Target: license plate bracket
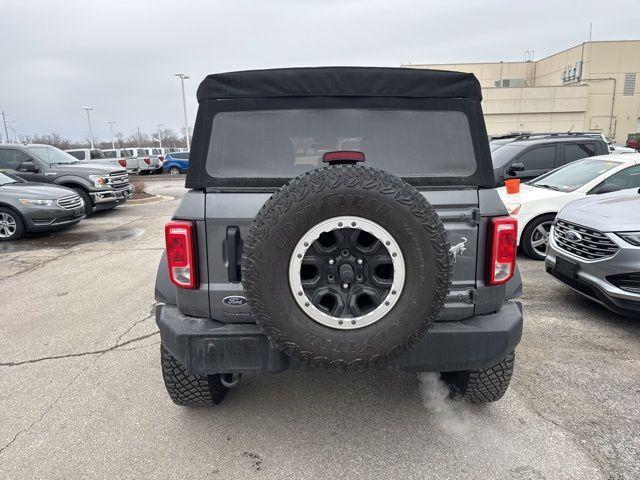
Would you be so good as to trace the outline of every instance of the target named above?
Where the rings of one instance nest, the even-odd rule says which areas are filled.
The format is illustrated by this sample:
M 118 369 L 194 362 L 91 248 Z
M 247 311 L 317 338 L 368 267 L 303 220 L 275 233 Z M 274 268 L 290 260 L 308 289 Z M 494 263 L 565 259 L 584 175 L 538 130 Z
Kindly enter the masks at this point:
M 577 263 L 567 259 L 557 256 L 556 259 L 556 271 L 561 275 L 570 279 L 574 279 L 577 277 L 578 267 Z

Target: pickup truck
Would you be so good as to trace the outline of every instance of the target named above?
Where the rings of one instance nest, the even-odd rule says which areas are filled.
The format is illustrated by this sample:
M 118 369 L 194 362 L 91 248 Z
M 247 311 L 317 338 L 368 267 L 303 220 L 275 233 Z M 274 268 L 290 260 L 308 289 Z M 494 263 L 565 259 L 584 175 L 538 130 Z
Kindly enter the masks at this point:
M 111 209 L 125 202 L 132 194 L 132 188 L 129 182 L 127 171 L 123 168 L 102 164 L 81 163 L 78 159 L 61 150 L 49 145 L 33 144 L 11 144 L 0 144 L 0 169 L 13 170 L 16 175 L 28 182 L 39 182 L 66 187 L 75 191 L 82 198 L 86 216 L 90 215 L 93 211 Z
M 104 149 L 103 153 L 106 159 L 112 159 L 116 160 L 121 167 L 126 169 L 128 173 L 139 173 L 139 163 L 137 158 L 136 158 L 131 150 L 123 149 Z

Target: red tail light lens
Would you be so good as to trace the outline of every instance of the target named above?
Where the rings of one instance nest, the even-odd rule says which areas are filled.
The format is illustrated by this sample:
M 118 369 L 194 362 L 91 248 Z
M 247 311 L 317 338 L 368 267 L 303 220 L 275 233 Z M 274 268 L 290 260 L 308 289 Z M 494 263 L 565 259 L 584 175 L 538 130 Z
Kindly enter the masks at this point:
M 170 279 L 176 286 L 187 289 L 194 289 L 198 288 L 198 282 L 195 259 L 195 223 L 187 221 L 170 221 L 165 227 L 166 250 Z
M 365 156 L 363 152 L 357 151 L 331 151 L 323 154 L 322 161 L 326 163 L 336 163 L 365 162 Z
M 489 277 L 488 282 L 489 285 L 497 285 L 505 283 L 512 278 L 515 272 L 515 264 L 517 249 L 517 223 L 516 219 L 509 217 L 496 217 L 491 219 L 490 228 L 490 262 L 488 268 Z
M 118 162 L 122 167 L 126 168 L 126 160 L 124 159 L 119 159 Z
M 150 158 L 144 158 L 144 162 L 148 165 L 150 165 L 151 161 L 150 163 Z

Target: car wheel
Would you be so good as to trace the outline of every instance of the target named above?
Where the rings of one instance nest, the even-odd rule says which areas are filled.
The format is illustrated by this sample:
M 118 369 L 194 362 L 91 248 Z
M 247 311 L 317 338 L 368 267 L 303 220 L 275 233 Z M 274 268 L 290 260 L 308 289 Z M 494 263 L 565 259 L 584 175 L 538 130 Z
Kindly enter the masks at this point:
M 441 378 L 449 385 L 453 396 L 459 395 L 468 402 L 476 404 L 494 402 L 503 397 L 507 390 L 513 373 L 515 361 L 515 353 L 512 352 L 497 364 L 490 367 L 476 370 L 453 372 L 446 372 L 441 374 Z
M 0 241 L 16 240 L 20 238 L 24 235 L 25 231 L 24 225 L 22 220 L 18 214 L 12 210 L 7 208 L 0 208 Z
M 180 175 L 180 169 L 176 167 L 171 167 L 169 171 L 170 175 L 175 176 Z
M 85 207 L 85 213 L 86 217 L 88 217 L 92 214 L 94 206 L 93 202 L 90 197 L 88 193 L 84 190 L 79 188 L 78 189 L 74 189 L 80 196 L 83 200 Z
M 523 252 L 529 257 L 535 260 L 544 260 L 546 257 L 546 248 L 551 227 L 555 218 L 555 214 L 547 214 L 536 218 L 527 224 L 522 234 L 520 241 L 520 245 Z
M 183 365 L 161 344 L 161 368 L 166 389 L 170 397 L 175 404 L 182 406 L 213 406 L 219 404 L 225 397 L 229 388 L 222 384 L 221 375 L 192 375 L 188 373 Z
M 306 364 L 338 369 L 375 368 L 414 345 L 425 335 L 441 312 L 450 287 L 453 264 L 443 223 L 434 208 L 415 188 L 387 172 L 355 165 L 338 165 L 315 170 L 294 179 L 273 195 L 264 205 L 254 220 L 244 245 L 242 260 L 242 280 L 246 297 L 258 323 L 273 342 L 287 354 Z

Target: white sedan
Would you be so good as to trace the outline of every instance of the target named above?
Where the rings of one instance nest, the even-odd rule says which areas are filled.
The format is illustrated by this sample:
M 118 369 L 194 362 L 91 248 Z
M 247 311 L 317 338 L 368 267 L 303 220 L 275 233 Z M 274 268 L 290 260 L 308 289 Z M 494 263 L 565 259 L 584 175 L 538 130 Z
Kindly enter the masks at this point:
M 557 213 L 569 202 L 594 194 L 605 193 L 628 188 L 640 188 L 640 154 L 612 154 L 581 159 L 556 169 L 520 186 L 520 193 L 508 194 L 505 187 L 500 187 L 498 191 L 511 216 L 518 220 L 518 244 L 523 253 L 534 259 L 543 260 L 546 254 L 546 244 L 550 229 Z

